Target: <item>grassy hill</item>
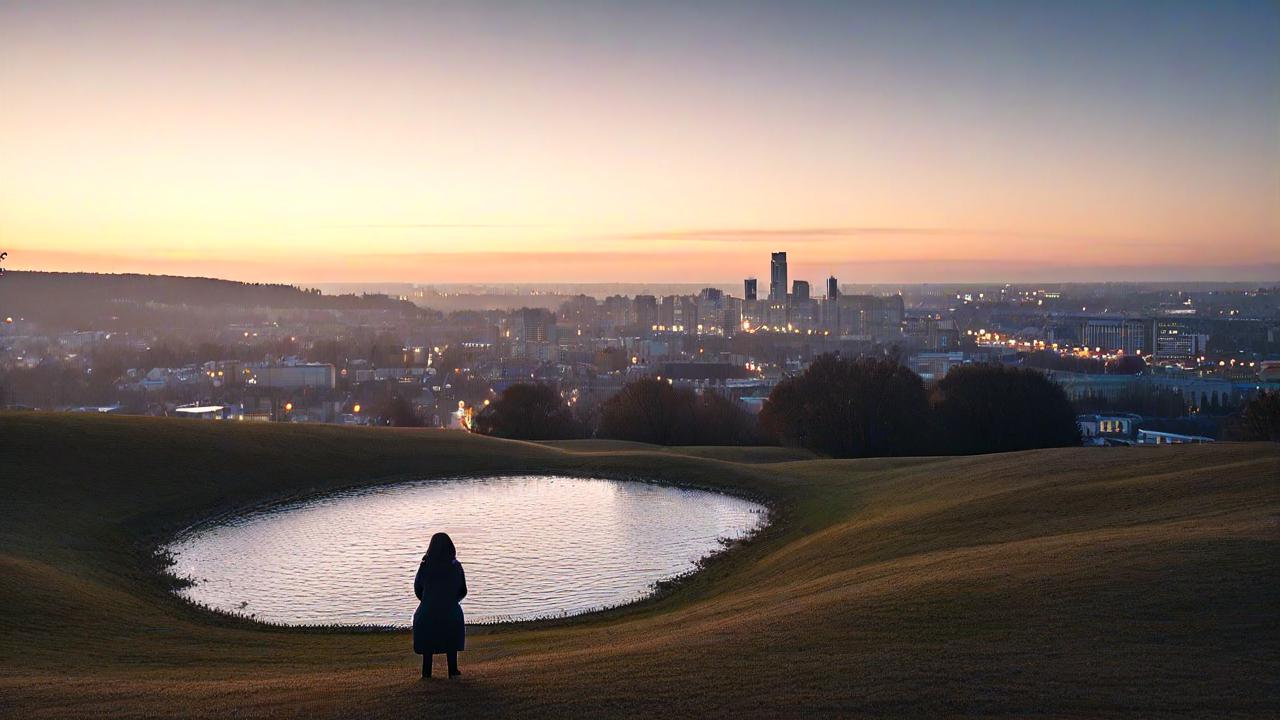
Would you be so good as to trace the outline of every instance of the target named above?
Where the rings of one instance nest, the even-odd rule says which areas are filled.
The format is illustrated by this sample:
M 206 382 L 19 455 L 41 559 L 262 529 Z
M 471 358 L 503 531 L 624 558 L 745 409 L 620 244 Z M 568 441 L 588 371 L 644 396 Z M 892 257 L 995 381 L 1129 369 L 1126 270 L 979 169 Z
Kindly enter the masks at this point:
M 439 431 L 240 424 L 74 415 L 0 414 L 0 715 L 28 718 L 127 716 L 275 717 L 698 716 L 1223 716 L 1275 717 L 1280 710 L 1280 446 L 1220 444 L 1171 448 L 1060 449 L 982 457 L 855 460 L 794 459 L 775 452 L 521 443 Z M 461 681 L 419 681 L 407 634 L 271 629 L 193 609 L 169 595 L 149 556 L 152 545 L 196 518 L 266 500 L 410 475 L 530 471 L 638 477 L 727 489 L 771 502 L 777 519 L 769 529 L 665 596 L 626 608 L 571 620 L 471 629 Z

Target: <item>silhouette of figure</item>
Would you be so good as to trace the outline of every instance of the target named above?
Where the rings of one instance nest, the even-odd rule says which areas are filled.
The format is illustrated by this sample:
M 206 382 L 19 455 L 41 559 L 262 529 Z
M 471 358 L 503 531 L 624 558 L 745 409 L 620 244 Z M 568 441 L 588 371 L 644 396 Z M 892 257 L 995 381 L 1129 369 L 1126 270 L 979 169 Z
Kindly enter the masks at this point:
M 414 652 L 423 656 L 422 677 L 431 677 L 433 653 L 445 653 L 447 658 L 449 678 L 460 676 L 457 664 L 457 653 L 465 648 L 464 615 L 459 602 L 468 595 L 463 568 L 456 560 L 456 549 L 450 537 L 442 532 L 433 535 L 419 568 L 414 583 L 415 594 L 420 602 L 413 618 L 413 640 Z

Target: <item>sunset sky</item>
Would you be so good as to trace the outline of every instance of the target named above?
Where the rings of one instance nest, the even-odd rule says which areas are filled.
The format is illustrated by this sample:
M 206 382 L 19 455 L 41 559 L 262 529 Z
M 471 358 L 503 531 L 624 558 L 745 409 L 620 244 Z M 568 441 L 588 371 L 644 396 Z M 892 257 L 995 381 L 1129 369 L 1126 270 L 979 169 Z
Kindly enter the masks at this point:
M 1280 3 L 788 2 L 154 2 L 0 2 L 0 246 L 9 268 L 195 274 L 259 281 L 731 281 L 750 274 L 767 277 L 769 251 L 788 250 L 796 278 L 836 275 L 848 282 L 1141 279 L 1280 280 Z

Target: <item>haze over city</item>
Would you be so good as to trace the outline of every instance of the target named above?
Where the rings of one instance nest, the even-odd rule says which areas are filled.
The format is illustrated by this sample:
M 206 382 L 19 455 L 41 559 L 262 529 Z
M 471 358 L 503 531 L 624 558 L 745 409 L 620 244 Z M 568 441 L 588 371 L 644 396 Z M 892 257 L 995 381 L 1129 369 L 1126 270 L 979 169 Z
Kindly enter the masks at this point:
M 1187 280 L 1270 281 L 1280 277 L 1280 62 L 1280 10 L 1275 3 L 663 3 L 5 3 L 0 6 L 0 235 L 10 269 L 177 274 L 277 282 L 731 282 L 767 271 L 760 258 L 776 248 L 791 251 L 793 276 L 856 282 Z

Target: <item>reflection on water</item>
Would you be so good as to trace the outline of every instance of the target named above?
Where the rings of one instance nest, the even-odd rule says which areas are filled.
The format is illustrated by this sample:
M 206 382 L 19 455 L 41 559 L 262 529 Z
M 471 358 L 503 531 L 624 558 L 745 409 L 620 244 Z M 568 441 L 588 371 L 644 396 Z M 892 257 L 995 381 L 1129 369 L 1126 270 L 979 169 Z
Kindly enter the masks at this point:
M 175 556 L 174 574 L 197 581 L 181 594 L 218 610 L 252 615 L 258 620 L 288 624 L 409 625 L 416 604 L 411 583 L 432 532 L 447 531 L 457 544 L 459 561 L 465 565 L 470 596 L 462 603 L 469 622 L 532 618 L 575 613 L 632 601 L 645 595 L 653 582 L 692 570 L 697 560 L 718 549 L 720 538 L 738 539 L 756 530 L 766 520 L 763 506 L 725 495 L 631 482 L 546 476 L 421 481 L 347 492 L 249 513 L 183 536 L 167 548 Z

